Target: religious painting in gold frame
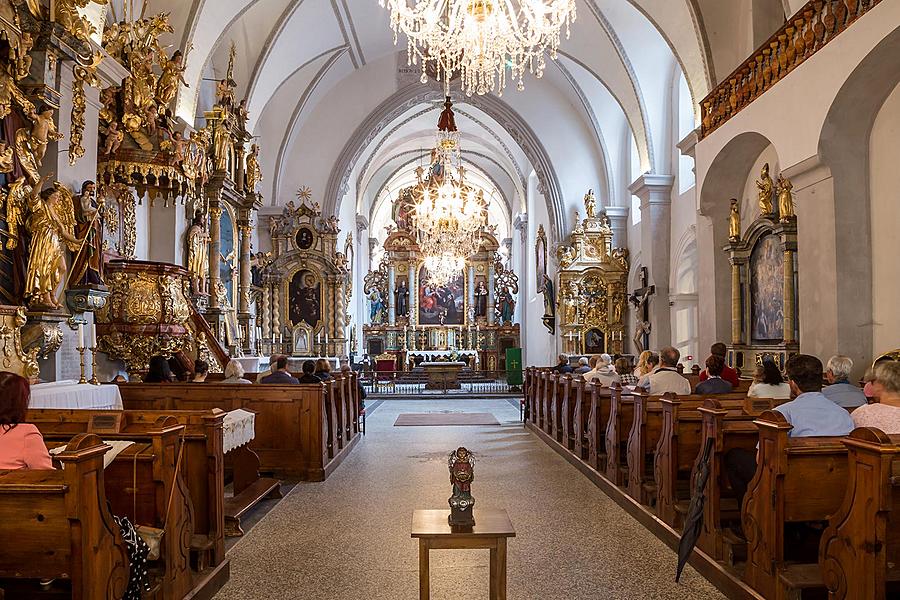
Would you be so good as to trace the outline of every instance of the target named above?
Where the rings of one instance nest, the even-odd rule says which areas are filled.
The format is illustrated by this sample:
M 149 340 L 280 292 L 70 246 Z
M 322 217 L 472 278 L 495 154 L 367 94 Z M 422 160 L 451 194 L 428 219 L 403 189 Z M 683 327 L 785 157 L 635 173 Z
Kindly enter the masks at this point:
M 418 299 L 418 324 L 425 326 L 459 326 L 464 325 L 467 308 L 466 303 L 466 286 L 464 273 L 460 273 L 449 283 L 445 286 L 434 287 L 429 285 L 427 278 L 427 270 L 423 263 L 419 268 L 419 284 L 417 289 Z
M 312 328 L 316 328 L 321 319 L 322 313 L 322 288 L 321 281 L 312 271 L 305 269 L 300 269 L 293 274 L 288 285 L 288 299 L 289 303 L 288 313 L 291 323 L 295 325 L 305 323 Z

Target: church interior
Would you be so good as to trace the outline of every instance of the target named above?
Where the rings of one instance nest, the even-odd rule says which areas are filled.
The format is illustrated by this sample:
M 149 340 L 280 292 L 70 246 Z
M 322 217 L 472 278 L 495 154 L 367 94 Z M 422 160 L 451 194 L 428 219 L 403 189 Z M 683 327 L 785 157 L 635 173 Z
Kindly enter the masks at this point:
M 882 600 L 900 597 L 900 274 L 895 264 L 900 144 L 900 0 L 0 0 L 0 563 L 0 600 L 451 598 L 530 599 L 688 598 Z

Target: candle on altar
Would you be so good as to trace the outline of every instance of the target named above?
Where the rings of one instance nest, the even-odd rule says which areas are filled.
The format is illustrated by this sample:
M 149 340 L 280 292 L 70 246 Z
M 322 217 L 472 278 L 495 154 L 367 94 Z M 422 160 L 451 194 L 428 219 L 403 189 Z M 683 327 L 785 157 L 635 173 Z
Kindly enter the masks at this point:
M 90 331 L 92 342 L 92 347 L 97 347 L 98 345 L 97 340 L 96 325 L 92 323 L 90 326 Z
M 283 344 L 283 334 L 279 334 L 279 343 L 282 344 Z
M 84 339 L 84 325 L 79 323 L 78 329 L 77 342 L 78 340 L 77 348 L 85 348 Z
M 316 338 L 316 343 L 319 344 L 321 343 L 321 332 L 318 332 Z
M 324 339 L 326 347 L 328 344 L 328 335 L 326 331 Z

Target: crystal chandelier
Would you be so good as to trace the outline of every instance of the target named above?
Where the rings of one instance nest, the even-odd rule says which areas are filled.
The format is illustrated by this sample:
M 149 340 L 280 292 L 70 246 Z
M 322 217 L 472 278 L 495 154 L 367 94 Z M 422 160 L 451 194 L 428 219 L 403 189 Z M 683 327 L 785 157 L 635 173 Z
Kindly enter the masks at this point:
M 449 81 L 457 74 L 461 75 L 463 91 L 469 96 L 474 93 L 480 95 L 497 90 L 501 94 L 506 85 L 507 68 L 520 91 L 524 89 L 523 75 L 528 70 L 540 79 L 545 67 L 545 53 L 549 52 L 551 59 L 556 60 L 563 25 L 568 38 L 570 25 L 576 18 L 576 0 L 378 0 L 390 10 L 395 45 L 400 31 L 407 36 L 408 64 L 420 64 L 422 84 L 427 82 L 427 69 L 430 65 L 445 85 L 445 92 L 449 92 Z
M 439 123 L 437 147 L 432 152 L 432 159 L 427 178 L 421 166 L 416 171 L 418 183 L 413 192 L 412 219 L 420 252 L 425 256 L 425 264 L 430 284 L 435 285 L 445 285 L 464 270 L 466 259 L 477 251 L 481 243 L 481 235 L 487 223 L 487 210 L 483 192 L 465 183 L 465 170 L 461 164 L 458 135 L 452 110 L 452 104 L 448 96 Z

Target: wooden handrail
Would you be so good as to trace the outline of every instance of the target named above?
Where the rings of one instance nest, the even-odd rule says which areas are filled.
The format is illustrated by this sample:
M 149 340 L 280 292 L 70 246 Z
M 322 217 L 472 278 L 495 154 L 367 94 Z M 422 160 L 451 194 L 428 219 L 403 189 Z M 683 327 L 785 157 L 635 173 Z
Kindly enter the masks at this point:
M 765 92 L 846 29 L 861 16 L 878 4 L 882 0 L 810 0 L 748 58 L 712 90 L 701 103 L 702 119 L 700 139 L 705 138 Z

